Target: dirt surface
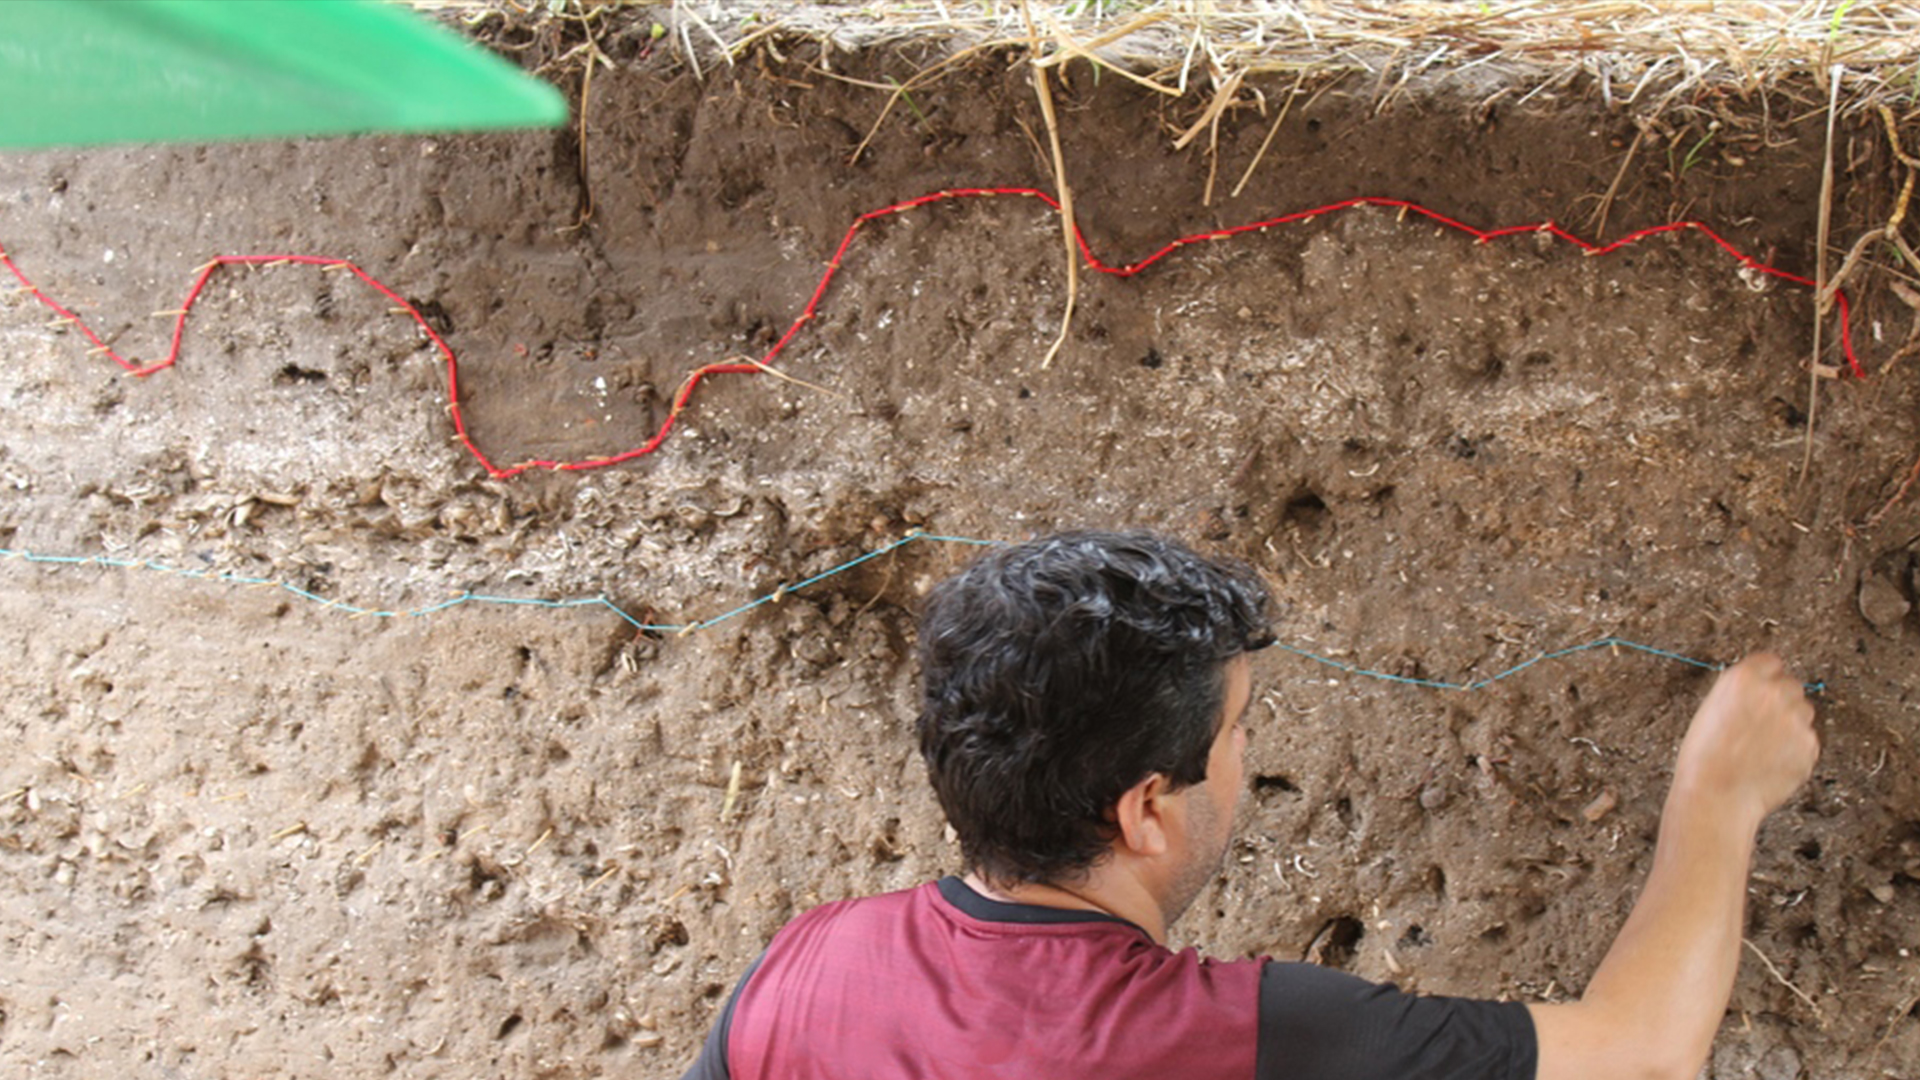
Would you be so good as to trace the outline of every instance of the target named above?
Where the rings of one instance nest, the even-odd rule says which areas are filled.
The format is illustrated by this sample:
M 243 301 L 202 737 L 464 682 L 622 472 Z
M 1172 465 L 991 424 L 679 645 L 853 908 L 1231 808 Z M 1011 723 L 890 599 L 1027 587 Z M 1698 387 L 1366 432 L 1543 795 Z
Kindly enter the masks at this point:
M 1286 645 L 1405 677 L 1470 681 L 1608 633 L 1716 663 L 1769 647 L 1817 680 L 1826 750 L 1815 781 L 1765 828 L 1755 862 L 1745 960 L 1709 1074 L 1770 1079 L 1920 1075 L 1920 838 L 1915 495 L 1870 527 L 1920 447 L 1915 368 L 1822 383 L 1806 479 L 1810 290 L 1748 274 L 1700 234 L 1658 237 L 1600 259 L 1530 234 L 1486 244 L 1392 210 L 1358 209 L 1183 250 L 1128 280 L 1084 275 L 1065 348 L 1043 369 L 1067 294 L 1058 220 L 1036 199 L 1000 197 L 929 205 L 867 226 L 779 366 L 815 386 L 742 375 L 708 383 L 659 454 L 604 471 L 491 480 L 451 438 L 442 364 L 411 323 L 347 275 L 301 266 L 220 270 L 196 312 L 178 368 L 132 380 L 23 296 L 0 305 L 0 547 L 273 579 L 335 601 L 404 612 L 457 597 L 608 598 L 643 621 L 705 618 L 923 528 L 991 540 L 1080 525 L 1150 525 L 1255 562 L 1277 585 Z M 736 977 L 783 920 L 821 901 L 912 885 L 957 867 L 910 738 L 916 597 L 970 549 L 923 540 L 700 633 L 640 634 L 610 610 L 466 603 L 425 616 L 353 617 L 288 592 L 127 568 L 1 563 L 0 1070 L 11 1076 L 677 1076 Z M 764 349 L 798 314 L 856 214 L 951 186 L 1051 186 L 1042 120 L 1023 66 L 982 54 L 892 114 L 858 162 L 847 162 L 886 96 L 818 73 L 806 44 L 699 79 L 634 33 L 591 82 L 584 160 L 576 133 L 40 153 L 0 157 L 0 243 L 36 281 L 133 356 L 156 359 L 193 268 L 214 254 L 293 253 L 352 259 L 422 307 L 460 355 L 465 417 L 496 461 L 600 456 L 642 443 L 689 369 Z M 1591 649 L 1467 693 L 1359 678 L 1280 649 L 1259 655 L 1248 792 L 1229 866 L 1175 933 L 1214 954 L 1309 958 L 1425 991 L 1546 1000 L 1579 993 L 1643 881 L 1672 752 L 1709 673 L 1631 649 Z M 1249 109 L 1224 118 L 1212 206 L 1206 142 L 1169 149 L 1202 109 L 1078 70 L 1056 93 L 1082 228 L 1108 262 L 1138 259 L 1174 238 L 1366 194 L 1410 198 L 1482 229 L 1554 218 L 1583 234 L 1636 129 L 1578 82 L 1530 100 L 1447 79 L 1382 100 L 1363 79 L 1298 103 L 1242 194 L 1227 197 L 1273 123 Z M 1692 104 L 1759 138 L 1644 143 L 1610 206 L 1606 236 L 1691 216 L 1754 256 L 1811 277 L 1824 118 L 1784 89 Z M 1886 213 L 1889 158 L 1868 117 L 1842 121 L 1838 239 Z M 1869 289 L 1854 309 L 1861 362 L 1877 373 L 1908 333 L 1909 309 Z M 834 70 L 884 85 L 927 57 L 834 55 Z

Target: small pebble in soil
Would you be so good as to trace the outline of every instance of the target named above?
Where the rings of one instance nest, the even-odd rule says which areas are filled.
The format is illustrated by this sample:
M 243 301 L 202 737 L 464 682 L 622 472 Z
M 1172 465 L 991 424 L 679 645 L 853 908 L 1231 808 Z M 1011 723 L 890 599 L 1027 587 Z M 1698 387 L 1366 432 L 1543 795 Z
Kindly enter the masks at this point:
M 1911 609 L 1912 605 L 1893 582 L 1883 575 L 1873 574 L 1863 580 L 1858 596 L 1859 610 L 1868 623 L 1881 633 L 1890 636 L 1897 633 L 1899 626 Z

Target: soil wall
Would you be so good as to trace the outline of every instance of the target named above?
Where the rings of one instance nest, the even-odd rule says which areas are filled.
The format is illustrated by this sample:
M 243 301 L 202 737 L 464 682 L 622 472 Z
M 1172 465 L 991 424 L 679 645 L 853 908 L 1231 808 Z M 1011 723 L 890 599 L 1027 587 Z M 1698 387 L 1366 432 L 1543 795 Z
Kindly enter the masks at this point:
M 311 595 L 138 568 L 0 563 L 0 877 L 0 1059 L 9 1075 L 677 1076 L 736 977 L 786 918 L 821 901 L 915 884 L 956 865 L 911 742 L 915 598 L 972 549 L 924 539 L 695 634 L 641 632 L 606 606 L 542 607 L 454 597 L 606 599 L 643 623 L 679 624 L 720 613 L 922 529 L 999 540 L 1070 526 L 1147 525 L 1255 562 L 1276 584 L 1287 646 L 1403 678 L 1472 682 L 1607 634 L 1716 663 L 1767 647 L 1818 681 L 1826 750 L 1815 781 L 1765 828 L 1754 869 L 1746 959 L 1709 1075 L 1885 1077 L 1920 1073 L 1920 796 L 1915 780 L 1918 498 L 1886 505 L 1920 445 L 1920 400 L 1909 365 L 1882 372 L 1913 318 L 1886 294 L 1856 296 L 1852 331 L 1870 378 L 1823 381 L 1809 445 L 1810 290 L 1750 271 L 1698 232 L 1657 236 L 1601 258 L 1532 232 L 1484 242 L 1418 214 L 1365 206 L 1178 250 L 1135 277 L 1082 274 L 1065 347 L 1044 366 L 1068 293 L 1058 219 L 1039 199 L 946 199 L 864 225 L 817 310 L 766 375 L 709 380 L 658 453 L 605 470 L 492 479 L 452 436 L 444 363 L 411 320 L 348 273 L 298 265 L 219 269 L 195 309 L 176 368 L 131 379 L 23 295 L 0 306 L 0 547 L 273 580 Z M 26 273 L 128 355 L 157 360 L 192 270 L 214 254 L 308 254 L 351 260 L 417 306 L 458 355 L 463 418 L 496 464 L 600 457 L 642 444 L 693 367 L 763 353 L 802 310 L 849 225 L 861 213 L 950 187 L 1052 187 L 1043 123 L 1023 67 L 983 54 L 901 105 L 849 163 L 887 95 L 822 73 L 809 45 L 695 78 L 638 34 L 615 42 L 576 133 L 44 153 L 0 157 L 0 242 Z M 1258 656 L 1248 791 L 1229 863 L 1176 933 L 1215 954 L 1309 958 L 1421 990 L 1538 1000 L 1578 994 L 1643 881 L 1673 749 L 1711 675 L 1693 665 L 1617 646 L 1553 659 L 1471 692 L 1363 678 L 1279 648 Z M 1690 217 L 1758 260 L 1810 277 L 1824 123 L 1785 88 L 1692 99 L 1677 115 L 1722 133 L 1698 154 L 1688 128 L 1643 144 L 1622 172 L 1635 123 L 1574 84 L 1530 98 L 1453 78 L 1390 97 L 1359 78 L 1297 101 L 1241 193 L 1230 196 L 1275 120 L 1242 108 L 1182 152 L 1170 146 L 1202 108 L 1075 68 L 1055 93 L 1079 222 L 1098 257 L 1121 265 L 1182 237 L 1366 195 L 1409 199 L 1479 229 L 1556 219 L 1583 237 L 1615 177 L 1605 237 Z M 1863 221 L 1887 206 L 1884 144 L 1864 119 L 1842 125 L 1841 205 Z M 886 86 L 931 56 L 829 57 L 834 72 Z M 310 598 L 402 613 L 358 617 Z M 1293 80 L 1257 84 L 1276 107 Z

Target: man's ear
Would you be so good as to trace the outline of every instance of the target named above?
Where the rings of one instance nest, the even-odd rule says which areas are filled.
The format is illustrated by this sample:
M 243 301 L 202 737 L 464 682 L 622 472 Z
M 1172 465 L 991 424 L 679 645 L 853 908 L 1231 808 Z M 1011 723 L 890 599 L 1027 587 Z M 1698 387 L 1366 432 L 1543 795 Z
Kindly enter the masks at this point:
M 1166 816 L 1170 806 L 1171 785 L 1165 775 L 1155 772 L 1124 792 L 1115 806 L 1115 824 L 1119 832 L 1118 841 L 1123 850 L 1138 856 L 1155 857 L 1165 854 L 1168 848 L 1168 832 Z

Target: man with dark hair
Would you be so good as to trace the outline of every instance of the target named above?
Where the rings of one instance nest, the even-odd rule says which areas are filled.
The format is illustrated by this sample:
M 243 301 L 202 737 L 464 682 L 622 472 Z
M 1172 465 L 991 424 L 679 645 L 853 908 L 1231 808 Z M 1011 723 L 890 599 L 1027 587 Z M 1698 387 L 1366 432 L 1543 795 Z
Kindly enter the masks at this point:
M 1266 589 L 1249 569 L 1147 534 L 1077 532 L 997 549 L 935 589 L 921 623 L 921 749 L 942 808 L 959 836 L 969 872 L 900 893 L 824 905 L 786 925 L 740 981 L 688 1077 L 697 1080 L 940 1078 L 1499 1078 L 1694 1078 L 1705 1061 L 1738 967 L 1747 864 L 1759 822 L 1805 780 L 1819 751 L 1809 702 L 1777 657 L 1753 656 L 1720 676 L 1682 740 L 1646 890 L 1579 1003 L 1544 1006 L 1415 995 L 1308 964 L 1211 960 L 1165 948 L 1167 930 L 1221 866 L 1240 789 L 1250 652 L 1270 643 Z

